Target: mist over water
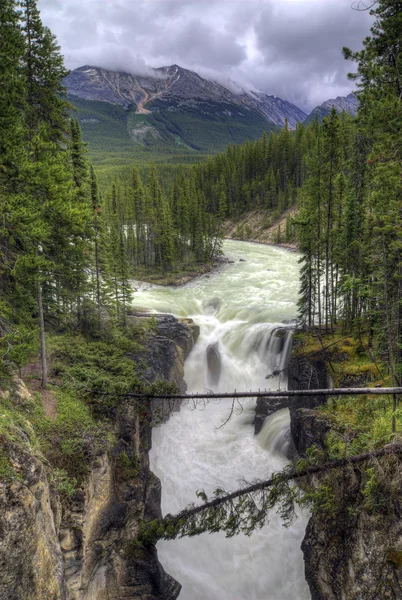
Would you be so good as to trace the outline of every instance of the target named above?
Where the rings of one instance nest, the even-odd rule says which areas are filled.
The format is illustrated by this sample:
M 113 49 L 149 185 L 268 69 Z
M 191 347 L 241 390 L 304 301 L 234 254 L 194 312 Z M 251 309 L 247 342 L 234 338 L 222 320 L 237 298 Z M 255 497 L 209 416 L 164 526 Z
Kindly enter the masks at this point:
M 135 298 L 135 306 L 192 318 L 201 327 L 201 335 L 185 364 L 185 376 L 189 392 L 209 390 L 229 391 L 286 387 L 285 377 L 266 379 L 266 375 L 283 368 L 291 348 L 291 331 L 285 321 L 295 318 L 298 287 L 298 255 L 277 248 L 244 242 L 225 241 L 224 253 L 236 263 L 222 266 L 219 272 L 204 276 L 180 288 L 140 285 Z M 254 437 L 255 400 L 242 401 L 243 411 L 236 414 L 223 428 L 218 428 L 227 417 L 231 400 L 208 403 L 204 410 L 194 410 L 184 407 L 165 424 L 153 431 L 153 447 L 151 453 L 151 467 L 162 482 L 162 514 L 178 512 L 191 502 L 197 502 L 195 491 L 202 488 L 210 495 L 217 486 L 232 491 L 246 480 L 265 479 L 284 465 L 288 441 L 289 414 L 287 410 L 278 411 L 268 419 L 259 435 Z M 273 514 L 269 525 L 250 537 L 241 535 L 227 540 L 223 533 L 158 543 L 159 558 L 164 568 L 183 585 L 179 600 L 308 600 L 310 596 L 304 577 L 303 559 L 300 547 L 307 521 L 306 515 L 301 515 L 289 529 L 284 528 L 277 515 Z

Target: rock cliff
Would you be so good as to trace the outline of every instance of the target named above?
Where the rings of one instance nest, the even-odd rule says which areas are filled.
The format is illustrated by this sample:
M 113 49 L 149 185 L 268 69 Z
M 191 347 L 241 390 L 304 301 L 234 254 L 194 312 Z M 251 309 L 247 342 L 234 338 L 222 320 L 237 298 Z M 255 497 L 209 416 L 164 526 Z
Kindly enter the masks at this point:
M 304 555 L 306 577 L 313 600 L 361 600 L 402 599 L 402 503 L 399 496 L 388 495 L 388 489 L 382 490 L 376 507 L 367 503 L 367 480 L 362 470 L 355 468 L 344 471 L 338 482 L 338 489 L 335 512 L 331 514 L 317 510 L 310 519 L 302 545 Z M 326 452 L 326 436 L 331 431 L 332 425 L 322 412 L 314 410 L 314 405 L 322 404 L 322 398 L 313 396 L 311 408 L 291 408 L 291 430 L 294 443 L 299 455 L 305 456 L 308 448 L 314 445 Z M 325 362 L 314 365 L 305 358 L 301 360 L 296 358 L 290 364 L 290 380 L 295 387 L 305 388 L 306 381 L 311 389 L 318 388 L 326 381 Z M 390 480 L 394 481 L 392 468 L 398 473 L 399 466 L 390 465 Z M 311 380 L 311 372 L 315 372 L 315 380 Z
M 120 403 L 112 415 L 113 442 L 107 451 L 92 457 L 90 471 L 83 486 L 70 497 L 64 497 L 54 484 L 54 474 L 49 464 L 38 448 L 29 420 L 22 419 L 12 424 L 12 435 L 3 435 L 0 420 L 0 600 L 120 600 L 131 598 L 142 600 L 174 600 L 180 592 L 180 585 L 164 571 L 158 560 L 155 548 L 144 548 L 133 543 L 142 520 L 160 518 L 160 482 L 150 471 L 148 454 L 151 446 L 152 408 L 147 400 L 127 400 Z M 148 364 L 147 376 L 149 383 L 162 378 L 174 382 L 184 391 L 183 362 L 197 338 L 197 327 L 190 323 L 179 323 L 173 316 L 157 316 L 155 329 L 142 358 Z M 23 383 L 18 379 L 4 395 L 10 406 L 24 402 L 26 407 L 32 400 Z M 8 419 L 7 412 L 0 419 Z
M 287 369 L 288 385 L 288 390 L 320 389 L 328 387 L 328 380 L 327 373 L 324 361 L 318 358 L 309 360 L 304 357 L 295 355 L 290 358 Z M 288 408 L 292 411 L 297 408 L 313 408 L 322 404 L 326 401 L 324 396 L 300 396 L 296 397 L 260 398 L 257 401 L 255 423 L 255 434 L 259 433 L 266 418 L 281 409 Z M 291 430 L 293 437 L 300 435 L 300 432 Z

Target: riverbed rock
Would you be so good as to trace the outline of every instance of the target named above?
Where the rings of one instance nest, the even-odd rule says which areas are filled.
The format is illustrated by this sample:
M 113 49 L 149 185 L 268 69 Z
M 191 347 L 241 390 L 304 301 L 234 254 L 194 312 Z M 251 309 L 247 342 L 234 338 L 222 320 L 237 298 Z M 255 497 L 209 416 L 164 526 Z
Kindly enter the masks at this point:
M 136 312 L 130 317 L 140 323 L 154 318 L 155 328 L 150 334 L 144 351 L 132 358 L 147 365 L 144 375 L 147 381 L 152 382 L 158 379 L 175 382 L 179 391 L 183 393 L 187 390 L 184 378 L 184 362 L 199 337 L 200 331 L 199 326 L 194 323 L 192 319 L 176 319 L 173 315 L 141 313 Z
M 289 390 L 318 389 L 322 389 L 328 386 L 329 381 L 325 364 L 321 359 L 314 358 L 310 359 L 294 355 L 290 359 L 286 369 Z M 291 412 L 299 408 L 314 408 L 325 403 L 327 397 L 318 395 L 316 396 L 301 396 L 295 397 L 287 396 L 264 398 L 262 397 L 257 399 L 255 422 L 255 433 L 258 434 L 263 426 L 265 419 L 280 409 L 289 408 Z M 276 332 L 279 336 L 288 331 L 287 329 L 280 329 Z
M 208 371 L 208 375 L 210 380 L 212 384 L 217 384 L 219 381 L 221 373 L 221 358 L 219 350 L 219 344 L 215 343 L 208 346 L 206 351 Z
M 183 352 L 184 359 L 186 359 L 197 340 L 200 334 L 200 330 L 199 326 L 195 324 L 193 320 L 189 318 L 177 319 L 172 315 L 164 314 L 159 315 L 155 315 L 156 320 L 157 336 L 173 341 Z
M 222 303 L 222 299 L 218 296 L 214 296 L 203 303 L 203 308 L 205 312 L 209 314 L 213 314 L 217 312 L 221 307 Z

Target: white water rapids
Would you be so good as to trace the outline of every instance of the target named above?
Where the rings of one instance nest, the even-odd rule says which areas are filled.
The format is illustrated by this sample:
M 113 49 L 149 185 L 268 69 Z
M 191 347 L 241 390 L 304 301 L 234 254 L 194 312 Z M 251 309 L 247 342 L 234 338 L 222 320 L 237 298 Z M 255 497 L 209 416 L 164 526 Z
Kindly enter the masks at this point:
M 278 389 L 278 379 L 265 379 L 267 374 L 284 366 L 290 347 L 290 336 L 283 322 L 295 317 L 298 286 L 298 255 L 277 248 L 244 242 L 225 241 L 224 253 L 235 262 L 208 276 L 204 276 L 182 287 L 141 286 L 135 298 L 135 306 L 192 318 L 201 327 L 201 335 L 185 364 L 185 377 L 189 392 L 203 391 L 207 388 L 220 391 Z M 290 417 L 287 410 L 279 411 L 267 420 L 259 436 L 254 436 L 255 400 L 243 401 L 243 412 L 234 416 L 222 429 L 218 428 L 227 415 L 231 400 L 208 404 L 204 410 L 191 410 L 185 407 L 172 415 L 168 422 L 153 431 L 153 447 L 151 453 L 151 468 L 162 481 L 162 512 L 174 514 L 196 499 L 195 490 L 204 489 L 209 496 L 218 486 L 231 491 L 239 487 L 239 480 L 266 479 L 285 464 L 286 434 Z M 290 528 L 284 528 L 278 516 L 273 514 L 269 524 L 250 537 L 242 535 L 227 540 L 223 534 L 203 535 L 158 543 L 159 558 L 166 571 L 183 585 L 179 600 L 307 600 L 310 596 L 304 577 L 303 561 L 300 546 L 307 520 L 306 516 L 300 516 Z M 218 382 L 208 370 L 206 349 L 215 343 L 221 359 L 221 373 Z M 287 385 L 283 378 L 280 384 L 282 389 Z

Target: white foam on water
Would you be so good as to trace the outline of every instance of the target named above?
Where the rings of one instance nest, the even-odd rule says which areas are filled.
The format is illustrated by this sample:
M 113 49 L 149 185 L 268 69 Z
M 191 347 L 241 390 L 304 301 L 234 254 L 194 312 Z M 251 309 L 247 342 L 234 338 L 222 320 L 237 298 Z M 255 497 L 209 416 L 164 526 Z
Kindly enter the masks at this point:
M 181 288 L 155 286 L 136 293 L 135 303 L 157 312 L 166 312 L 193 318 L 201 329 L 201 335 L 185 364 L 185 376 L 189 392 L 200 392 L 212 387 L 216 391 L 239 391 L 286 387 L 286 381 L 283 375 L 266 379 L 266 376 L 284 368 L 291 349 L 291 334 L 289 326 L 281 322 L 295 317 L 298 285 L 298 256 L 277 248 L 241 242 L 225 242 L 224 251 L 236 262 L 221 268 L 220 272 L 198 279 Z M 153 447 L 151 453 L 151 467 L 162 482 L 162 510 L 164 514 L 178 512 L 191 502 L 196 501 L 195 490 L 204 489 L 209 495 L 218 487 L 228 490 L 237 489 L 243 480 L 266 479 L 286 464 L 287 436 L 289 417 L 288 411 L 278 411 L 267 420 L 258 436 L 254 436 L 255 399 L 242 402 L 243 412 L 235 414 L 223 428 L 218 428 L 227 417 L 232 401 L 226 400 L 207 404 L 204 410 L 191 410 L 185 406 L 166 423 L 153 431 Z M 159 557 L 163 567 L 183 585 L 179 600 L 307 600 L 310 596 L 304 577 L 303 559 L 300 547 L 308 517 L 302 514 L 290 528 L 284 528 L 277 514 L 272 514 L 270 523 L 250 537 L 241 535 L 228 539 L 222 533 L 158 542 Z M 214 386 L 208 374 L 206 351 L 210 344 L 217 344 L 220 358 L 220 376 Z M 247 262 L 238 262 L 243 257 Z

